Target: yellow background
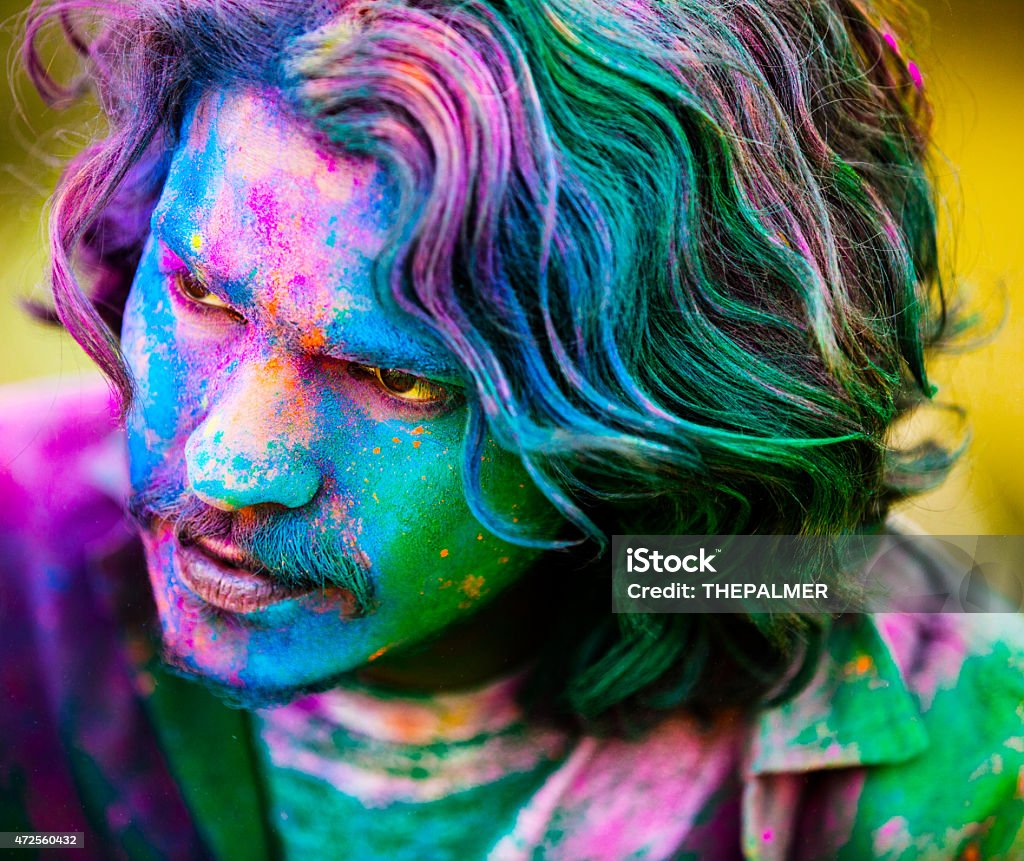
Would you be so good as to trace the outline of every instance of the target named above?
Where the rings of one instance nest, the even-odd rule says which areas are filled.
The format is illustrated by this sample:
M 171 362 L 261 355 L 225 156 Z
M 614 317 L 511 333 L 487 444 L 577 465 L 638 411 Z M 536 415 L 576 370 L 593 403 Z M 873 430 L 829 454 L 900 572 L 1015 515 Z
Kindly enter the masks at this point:
M 967 354 L 939 358 L 932 367 L 942 400 L 967 406 L 972 440 L 968 455 L 946 486 L 905 506 L 905 514 L 930 531 L 949 534 L 1024 533 L 1024 473 L 1018 441 L 1024 434 L 1024 319 L 1014 310 L 1022 290 L 1021 208 L 1024 194 L 1024 0 L 954 0 L 944 3 L 924 3 L 925 17 L 910 54 L 919 63 L 936 109 L 937 168 L 945 209 L 942 237 L 947 270 L 975 291 L 975 303 L 993 322 L 1007 312 L 1002 327 L 987 343 Z M 58 114 L 45 110 L 17 74 L 8 76 L 19 97 L 0 87 L 0 118 L 7 118 L 0 134 L 0 384 L 40 375 L 90 373 L 88 364 L 68 337 L 31 322 L 19 309 L 18 300 L 35 293 L 42 269 L 44 225 L 39 214 L 56 174 L 55 160 L 73 153 L 95 125 L 88 108 Z M 6 18 L 0 50 L 11 51 L 19 24 L 16 16 L 23 4 L 0 1 L 0 16 Z

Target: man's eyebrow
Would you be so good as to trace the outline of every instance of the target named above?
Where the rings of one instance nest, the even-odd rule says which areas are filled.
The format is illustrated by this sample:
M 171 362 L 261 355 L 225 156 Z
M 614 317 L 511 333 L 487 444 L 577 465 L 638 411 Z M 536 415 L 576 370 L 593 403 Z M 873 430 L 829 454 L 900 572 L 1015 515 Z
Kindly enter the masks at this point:
M 152 239 L 166 246 L 183 261 L 190 264 L 196 264 L 200 262 L 196 253 L 199 249 L 189 247 L 191 243 L 187 241 L 183 230 L 177 229 L 182 220 L 173 217 L 172 210 L 158 207 L 153 212 L 150 219 L 150 232 Z M 167 226 L 168 222 L 172 224 L 171 228 Z
M 385 347 L 346 337 L 343 341 L 325 344 L 320 351 L 325 357 L 379 368 L 400 370 L 414 375 L 428 377 L 441 382 L 465 385 L 465 370 L 453 361 L 418 348 L 410 343 L 406 350 L 399 347 Z
M 151 239 L 159 246 L 163 246 L 188 266 L 194 274 L 203 276 L 203 281 L 215 281 L 222 283 L 216 272 L 212 270 L 202 255 L 202 243 L 197 231 L 189 237 L 187 229 L 181 226 L 181 220 L 169 216 L 165 209 L 157 218 L 157 211 L 153 215 L 150 224 Z M 168 227 L 169 221 L 173 225 Z
M 225 294 L 225 298 L 232 303 L 246 301 L 244 293 L 238 293 L 238 289 L 244 287 L 245 281 L 230 278 L 218 270 L 203 253 L 203 245 L 200 232 L 196 231 L 189 232 L 186 225 L 182 228 L 183 220 L 167 216 L 169 211 L 165 210 L 160 212 L 154 211 L 150 224 L 151 239 L 166 248 L 187 265 L 191 273 L 200 277 L 205 286 Z M 169 228 L 165 225 L 169 221 L 174 225 Z

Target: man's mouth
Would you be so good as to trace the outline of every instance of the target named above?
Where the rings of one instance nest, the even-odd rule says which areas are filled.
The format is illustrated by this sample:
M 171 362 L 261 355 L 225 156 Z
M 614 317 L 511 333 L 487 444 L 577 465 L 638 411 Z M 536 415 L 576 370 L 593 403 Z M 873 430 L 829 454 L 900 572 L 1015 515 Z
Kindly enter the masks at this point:
M 185 586 L 205 602 L 227 612 L 243 614 L 262 610 L 274 604 L 310 593 L 312 589 L 305 587 L 298 588 L 282 584 L 269 575 L 246 566 L 248 561 L 242 551 L 230 541 L 214 537 L 201 537 L 188 543 L 178 542 L 175 551 L 178 572 Z

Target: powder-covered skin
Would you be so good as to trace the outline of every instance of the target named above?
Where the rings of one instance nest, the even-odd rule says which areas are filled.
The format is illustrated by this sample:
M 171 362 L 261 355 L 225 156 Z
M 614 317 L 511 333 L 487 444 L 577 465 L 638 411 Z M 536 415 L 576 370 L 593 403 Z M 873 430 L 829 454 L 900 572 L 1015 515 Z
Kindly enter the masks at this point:
M 396 204 L 394 192 L 377 164 L 328 152 L 284 109 L 273 91 L 264 89 L 208 93 L 190 114 L 152 223 L 153 229 L 127 305 L 122 346 L 139 388 L 127 426 L 133 491 L 201 501 L 243 525 L 253 517 L 276 528 L 280 559 L 260 560 L 271 566 L 304 550 L 329 588 L 358 574 L 373 592 L 370 606 L 358 609 L 345 589 L 327 588 L 247 614 L 215 612 L 181 582 L 178 543 L 168 522 L 159 520 L 143 535 L 167 651 L 182 667 L 233 689 L 240 696 L 287 698 L 289 691 L 322 682 L 432 633 L 473 612 L 531 566 L 537 551 L 504 543 L 482 528 L 465 503 L 460 467 L 468 412 L 477 406 L 459 393 L 459 369 L 447 352 L 393 308 L 378 302 L 371 281 L 371 261 L 380 252 Z M 486 500 L 497 514 L 519 522 L 550 510 L 515 458 L 488 442 L 484 466 Z M 366 366 L 396 369 L 422 377 L 431 398 L 411 402 L 386 389 Z

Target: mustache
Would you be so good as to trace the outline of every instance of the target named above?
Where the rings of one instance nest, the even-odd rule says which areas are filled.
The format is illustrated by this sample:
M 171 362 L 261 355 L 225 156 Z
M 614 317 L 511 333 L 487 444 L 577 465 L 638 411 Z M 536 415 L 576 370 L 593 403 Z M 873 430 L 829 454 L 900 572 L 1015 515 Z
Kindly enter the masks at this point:
M 149 528 L 158 520 L 170 523 L 178 541 L 183 545 L 195 544 L 202 538 L 229 540 L 242 552 L 245 568 L 272 578 L 287 586 L 307 590 L 340 588 L 352 593 L 359 616 L 363 614 L 374 604 L 374 589 L 367 573 L 369 562 L 361 552 L 353 555 L 343 541 L 340 530 L 312 527 L 307 518 L 293 510 L 271 505 L 252 506 L 240 512 L 226 512 L 208 505 L 190 492 L 174 484 L 157 481 L 144 490 L 131 494 L 127 501 L 127 512 L 140 528 Z

